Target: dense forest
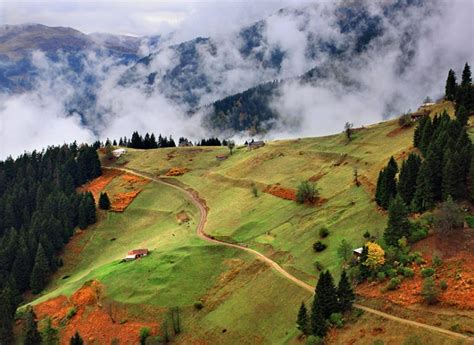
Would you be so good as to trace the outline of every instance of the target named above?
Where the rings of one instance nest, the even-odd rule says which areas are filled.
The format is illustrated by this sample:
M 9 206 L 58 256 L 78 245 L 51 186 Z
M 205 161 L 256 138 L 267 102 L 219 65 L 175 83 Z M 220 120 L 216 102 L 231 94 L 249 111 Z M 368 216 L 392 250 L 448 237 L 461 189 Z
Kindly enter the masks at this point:
M 413 142 L 418 151 L 410 154 L 407 160 L 403 161 L 400 169 L 392 156 L 385 168 L 381 170 L 377 181 L 376 198 L 377 204 L 386 210 L 398 194 L 407 207 L 414 212 L 421 212 L 433 208 L 437 202 L 445 201 L 450 197 L 457 200 L 469 197 L 469 188 L 473 185 L 467 182 L 474 179 L 474 169 L 471 163 L 472 157 L 472 144 L 467 132 L 468 115 L 474 111 L 474 90 L 471 77 L 470 67 L 467 63 L 464 68 L 461 85 L 457 85 L 454 72 L 450 69 L 446 85 L 446 100 L 455 100 L 455 118 L 451 119 L 446 111 L 436 116 L 432 119 L 428 116 L 422 117 L 415 131 Z M 473 178 L 469 179 L 469 175 Z
M 96 208 L 94 199 L 91 193 L 80 194 L 75 192 L 77 187 L 101 174 L 100 162 L 96 151 L 93 147 L 85 145 L 78 146 L 74 144 L 57 147 L 49 147 L 46 151 L 24 154 L 16 159 L 9 158 L 0 162 L 0 344 L 12 344 L 12 328 L 15 312 L 22 299 L 22 293 L 29 290 L 35 294 L 41 292 L 46 285 L 49 275 L 63 264 L 57 255 L 69 240 L 77 226 L 83 229 L 96 221 Z
M 211 112 L 205 120 L 210 127 L 222 130 L 248 131 L 252 134 L 263 132 L 271 128 L 270 123 L 277 118 L 277 113 L 270 106 L 270 99 L 278 89 L 279 82 L 270 82 L 247 90 L 241 93 L 236 94 L 215 102 L 211 105 Z

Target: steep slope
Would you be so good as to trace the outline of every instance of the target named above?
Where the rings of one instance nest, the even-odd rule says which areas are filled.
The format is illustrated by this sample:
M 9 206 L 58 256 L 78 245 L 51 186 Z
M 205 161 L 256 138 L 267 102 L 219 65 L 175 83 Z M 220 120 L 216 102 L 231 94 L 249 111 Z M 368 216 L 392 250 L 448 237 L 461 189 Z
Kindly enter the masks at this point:
M 188 173 L 165 181 L 196 191 L 208 209 L 204 231 L 214 238 L 255 250 L 279 264 L 285 271 L 306 283 L 314 285 L 316 278 L 315 262 L 337 274 L 341 267 L 336 248 L 343 237 L 356 247 L 365 241 L 362 235 L 366 230 L 379 239 L 386 224 L 386 213 L 377 211 L 373 199 L 373 190 L 378 171 L 392 154 L 399 160 L 411 151 L 413 128 L 399 130 L 396 121 L 391 121 L 359 129 L 355 133 L 353 141 L 347 142 L 343 135 L 270 142 L 262 148 L 252 151 L 240 148 L 225 161 L 217 161 L 215 156 L 227 152 L 226 148 L 198 147 L 146 150 L 130 150 L 116 162 L 118 168 L 131 169 L 147 176 L 162 176 L 172 167 L 188 168 Z M 100 223 L 74 239 L 69 249 L 82 248 L 73 252 L 66 250 L 65 264 L 46 292 L 35 304 L 61 294 L 70 295 L 90 279 L 98 280 L 104 286 L 100 304 L 106 308 L 108 317 L 136 322 L 158 322 L 159 326 L 153 326 L 153 335 L 161 327 L 170 309 L 177 306 L 181 308 L 183 332 L 174 339 L 178 343 L 215 343 L 302 344 L 293 322 L 301 301 L 310 301 L 311 294 L 269 267 L 252 254 L 240 249 L 202 241 L 195 233 L 201 229 L 197 210 L 183 192 L 155 182 L 148 184 L 124 213 L 101 213 Z M 451 344 L 456 337 L 430 332 L 416 326 L 372 315 L 366 312 L 362 317 L 352 317 L 344 329 L 335 331 L 330 337 L 336 343 L 372 344 L 374 339 L 369 333 L 385 341 L 400 343 L 413 337 L 422 342 L 435 339 L 438 344 Z M 450 327 L 445 315 L 451 315 L 449 323 L 459 322 L 467 331 L 474 326 L 474 316 L 469 309 L 461 313 L 451 308 L 398 310 L 392 306 L 375 305 L 374 307 L 403 318 L 446 329 Z M 300 205 L 267 193 L 267 186 L 279 184 L 280 188 L 294 189 L 299 182 L 309 178 L 317 183 L 322 199 L 316 207 Z M 76 317 L 56 320 L 63 337 L 88 322 L 87 314 L 82 312 Z M 119 258 L 133 246 L 148 247 L 153 250 L 150 256 L 131 263 L 118 263 Z M 328 249 L 318 254 L 313 252 L 312 247 L 322 226 L 329 227 L 330 235 L 325 239 Z M 353 170 L 356 166 L 362 186 L 358 187 L 353 183 Z M 116 192 L 117 183 L 113 181 L 104 188 L 111 195 Z M 183 210 L 190 222 L 179 225 Z M 435 112 L 451 105 L 446 103 L 435 106 Z M 252 184 L 259 190 L 257 198 L 252 191 Z M 361 336 L 353 340 L 355 329 Z

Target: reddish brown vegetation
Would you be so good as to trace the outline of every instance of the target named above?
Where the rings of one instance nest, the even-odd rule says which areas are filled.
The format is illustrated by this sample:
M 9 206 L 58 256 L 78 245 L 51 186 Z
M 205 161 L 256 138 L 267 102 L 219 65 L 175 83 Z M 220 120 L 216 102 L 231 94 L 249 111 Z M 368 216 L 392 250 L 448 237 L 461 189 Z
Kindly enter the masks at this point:
M 444 264 L 436 268 L 436 272 L 434 276 L 437 286 L 442 279 L 447 283 L 448 287 L 446 291 L 441 291 L 439 297 L 440 303 L 463 309 L 474 309 L 474 295 L 472 292 L 474 289 L 474 235 L 471 229 L 459 229 L 457 234 L 449 238 L 433 235 L 415 244 L 413 249 L 422 252 L 423 256 L 427 263 L 423 265 L 412 265 L 416 275 L 412 278 L 404 278 L 399 289 L 392 291 L 382 292 L 381 290 L 387 283 L 386 281 L 382 283 L 364 283 L 358 286 L 357 291 L 361 296 L 386 299 L 394 303 L 406 306 L 417 303 L 422 303 L 423 301 L 421 294 L 423 283 L 423 279 L 420 273 L 421 269 L 425 267 L 432 267 L 432 257 L 434 252 L 441 258 Z
M 127 344 L 133 344 L 138 343 L 139 337 L 139 332 L 142 327 L 149 327 L 155 335 L 156 334 L 158 325 L 153 322 L 141 322 L 137 320 L 127 320 L 127 315 L 122 315 L 121 320 L 115 320 L 111 315 L 111 309 L 102 305 L 101 298 L 103 287 L 96 281 L 91 281 L 86 284 L 68 299 L 66 296 L 59 296 L 35 306 L 34 309 L 38 319 L 51 318 L 54 327 L 59 327 L 62 323 L 65 327 L 60 327 L 60 344 L 69 344 L 69 340 L 77 330 L 85 340 L 85 344 L 97 343 L 102 344 L 110 344 L 114 338 L 120 339 L 120 343 Z M 76 309 L 76 314 L 68 319 L 67 317 L 68 313 L 72 308 Z
M 293 189 L 281 187 L 281 186 L 277 184 L 275 185 L 270 185 L 266 187 L 263 191 L 266 193 L 270 194 L 283 199 L 288 200 L 296 201 L 296 191 Z
M 112 169 L 102 169 L 102 175 L 97 178 L 78 188 L 78 192 L 92 192 L 94 199 L 98 202 L 100 192 L 117 176 L 121 175 L 122 173 L 121 171 Z
M 178 167 L 174 167 L 170 169 L 169 169 L 165 176 L 180 176 L 188 172 L 189 170 L 188 168 Z
M 150 182 L 149 180 L 130 174 L 123 174 L 121 177 L 121 183 L 120 187 L 130 191 L 126 192 L 118 193 L 111 195 L 111 210 L 117 212 L 123 212 L 137 196 L 141 191 L 143 186 Z

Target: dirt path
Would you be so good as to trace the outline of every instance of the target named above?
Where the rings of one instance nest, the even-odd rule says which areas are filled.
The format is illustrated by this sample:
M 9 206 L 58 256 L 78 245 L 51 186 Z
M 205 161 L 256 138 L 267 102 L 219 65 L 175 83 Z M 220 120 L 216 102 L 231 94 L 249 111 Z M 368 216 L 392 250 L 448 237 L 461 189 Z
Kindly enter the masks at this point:
M 255 250 L 242 245 L 230 243 L 215 239 L 204 232 L 204 230 L 207 220 L 207 209 L 200 199 L 196 197 L 196 195 L 189 191 L 166 180 L 166 178 L 157 178 L 145 173 L 131 169 L 123 168 L 115 168 L 136 175 L 173 188 L 187 195 L 187 196 L 199 210 L 200 216 L 196 232 L 199 237 L 204 240 L 213 243 L 246 251 L 254 255 L 260 260 L 266 263 L 281 275 L 313 294 L 315 289 L 314 287 L 304 282 L 292 275 L 282 268 L 279 264 Z M 441 328 L 410 320 L 405 319 L 392 315 L 358 304 L 354 304 L 354 306 L 367 312 L 394 321 L 406 324 L 414 327 L 426 329 L 427 330 L 462 339 L 467 340 L 469 344 L 474 344 L 474 339 L 465 335 Z

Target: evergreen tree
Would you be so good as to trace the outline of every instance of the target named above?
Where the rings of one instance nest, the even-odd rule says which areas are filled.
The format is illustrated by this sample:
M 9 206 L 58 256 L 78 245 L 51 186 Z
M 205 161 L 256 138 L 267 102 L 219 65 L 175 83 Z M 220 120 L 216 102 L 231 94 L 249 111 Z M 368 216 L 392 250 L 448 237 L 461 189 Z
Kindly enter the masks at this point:
M 395 196 L 397 192 L 397 188 L 396 175 L 398 171 L 398 166 L 394 158 L 391 157 L 386 167 L 380 172 L 379 177 L 377 182 L 376 197 L 376 201 L 378 205 L 386 209 L 389 205 L 391 199 Z
M 57 334 L 58 336 L 58 330 L 52 327 L 51 317 L 47 317 L 45 323 L 46 323 L 43 329 L 42 334 L 42 344 L 45 345 L 54 345 L 58 344 L 58 339 Z
M 418 146 L 423 155 L 426 155 L 427 151 L 428 148 L 431 142 L 433 133 L 433 124 L 430 118 L 428 117 L 423 127 L 423 131 L 421 135 L 419 146 Z
M 474 159 L 471 159 L 469 174 L 469 196 L 471 201 L 474 201 Z
M 329 271 L 321 273 L 316 287 L 315 304 L 318 304 L 321 309 L 322 314 L 325 319 L 328 319 L 332 313 L 339 312 L 339 307 L 338 303 L 337 292 L 332 275 Z
M 25 329 L 24 344 L 33 345 L 41 345 L 42 341 L 42 339 L 37 327 L 36 316 L 33 310 L 33 308 L 29 307 L 26 313 L 26 324 Z
M 403 162 L 400 170 L 399 179 L 397 186 L 398 193 L 402 198 L 407 205 L 411 204 L 411 202 L 415 193 L 416 186 L 416 182 L 419 171 L 421 164 L 421 160 L 419 156 L 415 153 L 411 153 L 406 161 Z
M 456 117 L 460 124 L 463 126 L 467 125 L 469 116 L 469 114 L 467 110 L 464 105 L 460 105 L 456 111 Z
M 2 292 L 0 289 L 0 344 L 4 345 L 13 344 L 13 325 L 14 317 L 16 306 L 10 293 L 6 288 Z
M 83 345 L 83 340 L 79 333 L 78 334 L 77 330 L 73 337 L 71 337 L 70 341 L 70 345 Z
M 350 310 L 355 299 L 355 295 L 350 282 L 348 278 L 345 270 L 343 270 L 341 274 L 340 280 L 338 286 L 337 293 L 339 304 L 340 311 L 344 312 Z
M 99 208 L 105 210 L 111 209 L 110 208 L 110 201 L 106 192 L 102 193 L 101 192 L 99 199 Z
M 451 156 L 451 152 L 449 149 L 445 152 L 445 156 L 448 157 L 443 167 L 442 174 L 442 190 L 443 200 L 446 200 L 449 196 L 453 197 L 456 193 L 455 176 L 456 175 L 455 168 L 452 162 Z
M 434 200 L 433 185 L 431 181 L 431 176 L 428 165 L 423 161 L 417 178 L 415 194 L 413 198 L 411 207 L 414 212 L 422 212 L 433 207 L 434 207 Z
M 369 266 L 365 265 L 364 264 L 368 258 L 368 249 L 367 245 L 364 245 L 362 251 L 361 255 L 359 259 L 359 268 L 360 276 L 361 280 L 364 280 L 370 276 L 371 272 Z
M 48 260 L 46 256 L 45 252 L 41 243 L 39 243 L 37 251 L 35 261 L 32 272 L 30 280 L 30 286 L 34 294 L 41 292 L 46 285 L 47 278 L 50 272 L 49 267 Z
M 308 335 L 309 333 L 309 323 L 307 310 L 305 305 L 303 301 L 302 303 L 299 310 L 297 320 L 297 327 L 303 334 Z
M 408 219 L 408 211 L 406 206 L 401 197 L 398 194 L 392 201 L 389 207 L 388 223 L 384 233 L 384 239 L 387 245 L 398 246 L 398 240 L 404 237 L 408 238 L 410 234 L 411 230 L 411 225 Z
M 321 307 L 317 301 L 316 297 L 315 297 L 312 308 L 311 317 L 311 330 L 313 335 L 323 338 L 326 336 L 328 327 L 327 326 L 327 322 L 323 314 L 322 308 Z
M 455 73 L 451 68 L 448 73 L 448 75 L 445 88 L 445 99 L 448 100 L 452 101 L 455 99 L 457 87 Z
M 461 87 L 465 87 L 470 86 L 472 82 L 471 75 L 470 67 L 466 61 L 462 74 L 462 76 Z

